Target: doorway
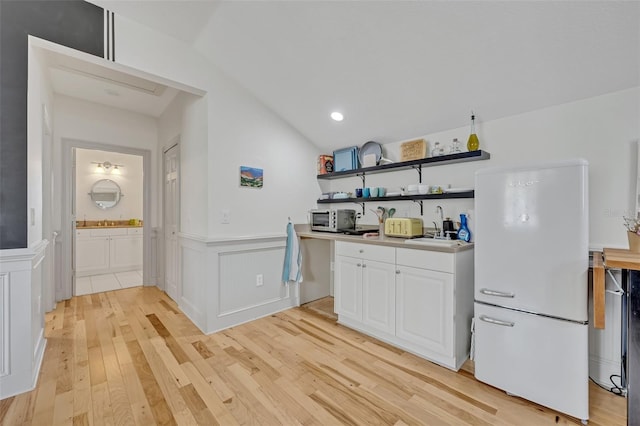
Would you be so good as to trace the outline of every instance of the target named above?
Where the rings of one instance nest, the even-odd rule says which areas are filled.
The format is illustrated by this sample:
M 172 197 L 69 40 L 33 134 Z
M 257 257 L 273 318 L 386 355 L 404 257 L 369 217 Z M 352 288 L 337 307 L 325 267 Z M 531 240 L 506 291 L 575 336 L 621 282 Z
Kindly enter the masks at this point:
M 133 287 L 142 286 L 143 254 L 143 157 L 138 155 L 79 148 L 74 148 L 75 172 L 73 198 L 76 219 L 73 245 L 74 249 L 75 280 L 74 295 L 78 296 Z
M 95 275 L 107 275 L 113 273 L 112 279 L 106 276 L 96 280 L 96 291 L 105 291 L 130 286 L 140 281 L 142 285 L 155 285 L 151 268 L 151 229 L 149 225 L 151 184 L 150 173 L 151 152 L 146 150 L 63 138 L 62 174 L 63 178 L 62 204 L 63 212 L 62 247 L 63 251 L 62 280 L 63 285 L 56 294 L 58 300 L 68 299 L 77 294 L 88 294 L 88 288 L 93 292 L 93 285 L 88 287 L 85 277 Z M 133 176 L 129 177 L 124 154 L 136 159 L 141 167 L 139 180 L 143 183 L 138 191 L 123 178 L 131 180 Z M 110 181 L 118 183 L 121 197 L 113 207 L 105 209 L 98 207 L 97 203 L 113 202 L 114 186 L 104 187 Z M 137 198 L 141 205 L 141 217 L 135 217 L 140 213 L 126 213 L 140 210 L 139 206 L 131 210 L 125 210 L 127 197 Z M 78 160 L 78 152 L 89 153 L 89 157 L 83 156 Z M 115 165 L 119 166 L 120 178 L 116 178 Z M 79 248 L 77 237 L 82 238 L 83 246 Z M 133 276 L 141 271 L 141 280 Z M 84 177 L 76 189 L 76 180 L 80 181 L 80 177 Z M 141 264 L 138 257 L 141 244 Z M 140 221 L 129 225 L 131 219 Z M 115 273 L 126 273 L 119 278 Z M 111 163 L 105 170 L 105 162 Z M 86 172 L 93 167 L 93 173 Z M 93 202 L 93 210 L 88 208 Z M 132 174 L 134 166 L 130 164 Z M 83 253 L 77 256 L 79 249 Z M 104 171 L 98 172 L 99 167 Z

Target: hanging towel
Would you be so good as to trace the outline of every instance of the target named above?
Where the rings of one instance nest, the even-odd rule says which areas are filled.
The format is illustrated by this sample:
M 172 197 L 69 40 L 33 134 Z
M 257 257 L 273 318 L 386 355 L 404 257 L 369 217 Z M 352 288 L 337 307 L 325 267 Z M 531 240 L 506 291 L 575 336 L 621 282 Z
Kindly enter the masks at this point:
M 303 279 L 301 273 L 302 256 L 297 235 L 293 225 L 290 221 L 287 226 L 287 238 L 283 271 L 282 280 L 285 284 L 292 282 L 300 283 Z

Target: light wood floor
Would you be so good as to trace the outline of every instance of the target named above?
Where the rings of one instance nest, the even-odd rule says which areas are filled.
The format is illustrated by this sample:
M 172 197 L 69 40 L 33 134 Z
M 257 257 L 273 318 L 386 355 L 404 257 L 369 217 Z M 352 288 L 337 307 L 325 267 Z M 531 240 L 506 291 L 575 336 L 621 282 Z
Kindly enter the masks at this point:
M 0 425 L 129 425 L 178 424 L 223 425 L 246 424 L 281 425 L 370 425 L 374 424 L 401 425 L 515 425 L 580 424 L 577 420 L 517 398 L 478 382 L 473 378 L 471 362 L 456 373 L 336 324 L 329 299 L 273 315 L 208 336 L 202 335 L 165 294 L 154 288 L 134 288 L 77 297 L 58 304 L 56 311 L 47 315 L 46 328 L 47 348 L 37 387 L 34 391 L 0 401 Z M 591 384 L 590 425 L 626 425 L 626 401 Z

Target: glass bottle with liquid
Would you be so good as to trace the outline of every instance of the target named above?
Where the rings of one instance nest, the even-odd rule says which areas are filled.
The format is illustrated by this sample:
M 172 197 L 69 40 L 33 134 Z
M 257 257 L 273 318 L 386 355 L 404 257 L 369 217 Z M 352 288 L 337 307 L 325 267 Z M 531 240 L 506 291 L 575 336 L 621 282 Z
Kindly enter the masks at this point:
M 458 139 L 459 138 L 454 138 L 451 144 L 450 149 L 450 154 L 454 154 L 459 153 L 461 152 L 460 143 Z
M 437 141 L 434 143 L 434 147 L 431 152 L 431 157 L 435 157 L 440 156 L 444 154 L 444 148 L 439 144 L 441 143 Z
M 467 147 L 468 151 L 475 151 L 479 149 L 479 141 L 477 136 L 475 132 L 475 116 L 473 112 L 472 111 L 471 120 L 471 124 L 470 135 L 467 143 Z

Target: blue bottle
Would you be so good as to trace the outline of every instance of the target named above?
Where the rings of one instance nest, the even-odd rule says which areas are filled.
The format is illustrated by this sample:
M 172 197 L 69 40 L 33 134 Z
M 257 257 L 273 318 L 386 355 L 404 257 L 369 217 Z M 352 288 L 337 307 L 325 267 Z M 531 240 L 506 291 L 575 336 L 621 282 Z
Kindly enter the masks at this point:
M 471 234 L 468 228 L 466 214 L 460 214 L 460 227 L 457 234 L 459 240 L 466 241 L 464 242 L 469 242 L 471 238 Z

